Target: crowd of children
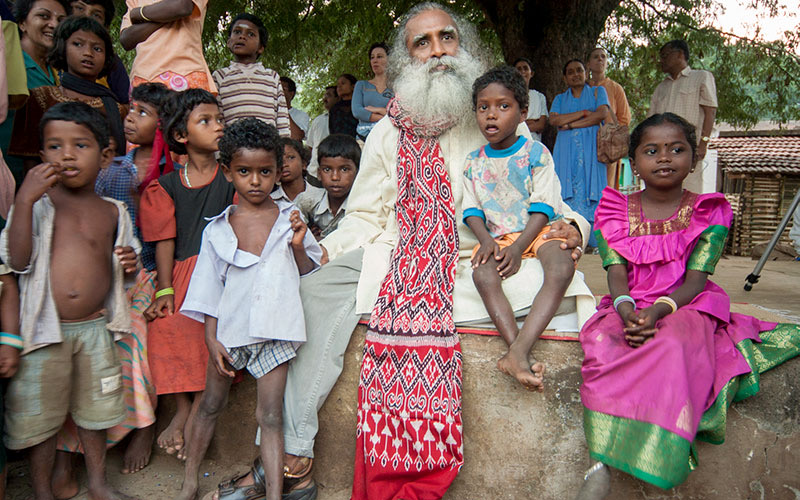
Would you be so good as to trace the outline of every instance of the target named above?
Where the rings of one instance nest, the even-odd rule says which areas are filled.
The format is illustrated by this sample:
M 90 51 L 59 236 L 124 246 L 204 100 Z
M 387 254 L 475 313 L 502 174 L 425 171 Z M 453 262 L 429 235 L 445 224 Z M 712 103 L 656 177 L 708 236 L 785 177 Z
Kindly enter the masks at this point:
M 313 152 L 295 137 L 298 125 L 277 73 L 258 62 L 268 42 L 262 20 L 250 14 L 235 15 L 228 28 L 228 45 L 235 62 L 212 73 L 217 95 L 202 87 L 176 91 L 172 85 L 137 77 L 129 93 L 118 91 L 124 70 L 106 29 L 114 13 L 112 2 L 82 0 L 63 5 L 73 13 L 54 28 L 46 63 L 60 73 L 47 84 L 30 89 L 28 103 L 15 114 L 9 153 L 23 159 L 26 173 L 0 239 L 0 377 L 9 383 L 0 407 L 5 447 L 29 450 L 34 499 L 69 498 L 78 488 L 69 453 L 84 454 L 90 499 L 125 499 L 106 483 L 105 451 L 133 431 L 123 462 L 123 472 L 134 473 L 147 465 L 153 443 L 187 462 L 180 500 L 197 498 L 199 468 L 237 372 L 247 370 L 257 381 L 257 420 L 260 430 L 261 498 L 281 498 L 284 473 L 281 411 L 288 364 L 306 338 L 298 283 L 327 259 L 317 241 L 333 232 L 346 213 L 348 195 L 360 168 L 361 148 L 349 130 L 356 125 L 348 116 L 355 78 L 345 73 L 337 83 L 340 102 L 330 98 L 330 135 L 317 137 L 313 123 Z M 796 326 L 769 324 L 730 312 L 725 292 L 709 281 L 730 224 L 730 209 L 721 195 L 696 195 L 681 188 L 694 162 L 695 134 L 682 118 L 667 114 L 651 118 L 636 129 L 631 140 L 631 159 L 646 188 L 628 197 L 607 189 L 596 212 L 596 236 L 611 289 L 580 336 L 585 351 L 583 397 L 589 449 L 597 464 L 587 476 L 584 498 L 601 498 L 608 490 L 608 464 L 664 487 L 679 483 L 687 475 L 684 466 L 665 462 L 658 477 L 612 443 L 630 427 L 645 425 L 659 439 L 690 447 L 704 411 L 716 404 L 721 388 L 715 381 L 763 371 L 776 363 L 755 366 L 737 351 L 758 349 L 759 333 L 767 345 L 774 335 L 799 336 Z M 525 79 L 506 65 L 489 71 L 475 81 L 472 95 L 477 124 L 488 143 L 468 156 L 464 178 L 463 218 L 480 243 L 472 255 L 473 280 L 508 350 L 497 366 L 530 390 L 543 390 L 545 364 L 529 359 L 530 350 L 556 311 L 575 271 L 574 253 L 563 241 L 542 238 L 566 210 L 551 153 L 542 143 L 516 133 L 528 115 L 529 95 Z M 544 270 L 544 282 L 521 328 L 502 289 L 502 280 L 516 273 L 525 258 L 538 258 Z M 159 12 L 136 5 L 126 16 L 128 36 L 137 40 Z M 175 415 L 156 438 L 155 411 L 158 396 L 174 399 Z M 623 383 L 646 376 L 661 386 L 665 376 L 677 390 L 660 396 Z M 681 359 L 684 344 L 707 348 L 704 338 L 724 334 L 720 348 Z M 0 500 L 4 488 L 5 450 L 0 446 Z M 636 411 L 647 405 L 664 409 L 654 418 Z M 664 363 L 669 359 L 689 368 L 676 375 Z M 35 2 L 19 1 L 20 13 L 36 7 Z M 591 429 L 610 425 L 612 429 L 599 438 Z M 652 370 L 658 358 L 664 369 Z

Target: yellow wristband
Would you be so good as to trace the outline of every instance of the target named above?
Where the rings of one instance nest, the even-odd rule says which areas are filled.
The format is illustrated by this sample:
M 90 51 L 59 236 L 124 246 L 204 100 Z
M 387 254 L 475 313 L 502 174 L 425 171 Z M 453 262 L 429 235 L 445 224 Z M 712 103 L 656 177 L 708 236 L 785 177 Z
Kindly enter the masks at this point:
M 170 295 L 174 295 L 174 289 L 173 287 L 169 287 L 157 291 L 155 294 L 155 298 L 157 299 L 163 296 Z
M 662 303 L 668 305 L 671 309 L 671 313 L 675 313 L 678 308 L 677 303 L 671 298 L 667 296 L 662 296 L 655 300 L 654 305 L 660 303 Z
M 145 16 L 143 9 L 144 8 L 143 6 L 138 8 L 140 9 L 139 11 L 140 17 L 147 22 L 153 22 L 153 21 Z

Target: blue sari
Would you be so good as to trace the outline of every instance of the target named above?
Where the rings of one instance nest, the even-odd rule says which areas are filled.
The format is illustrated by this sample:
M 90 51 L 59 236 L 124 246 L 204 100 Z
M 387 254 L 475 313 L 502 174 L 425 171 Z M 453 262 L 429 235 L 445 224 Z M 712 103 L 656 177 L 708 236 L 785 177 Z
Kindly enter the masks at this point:
M 562 198 L 571 208 L 579 213 L 594 225 L 594 214 L 603 191 L 607 184 L 606 166 L 598 161 L 596 139 L 598 125 L 567 130 L 559 130 L 553 153 L 556 171 L 560 181 Z M 559 114 L 565 114 L 585 110 L 593 112 L 601 105 L 609 106 L 607 94 L 603 87 L 593 88 L 585 84 L 578 98 L 574 97 L 570 88 L 555 97 L 550 111 Z M 592 228 L 592 235 L 589 242 L 590 246 L 597 247 Z

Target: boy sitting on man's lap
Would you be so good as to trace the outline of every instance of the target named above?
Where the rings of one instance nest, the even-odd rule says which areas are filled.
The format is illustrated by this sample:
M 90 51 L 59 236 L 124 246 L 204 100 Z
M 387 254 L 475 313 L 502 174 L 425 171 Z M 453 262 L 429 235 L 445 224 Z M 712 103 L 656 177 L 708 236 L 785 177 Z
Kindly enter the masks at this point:
M 560 183 L 555 172 L 552 156 L 543 144 L 516 135 L 517 126 L 526 119 L 528 95 L 524 80 L 514 68 L 507 66 L 493 69 L 478 78 L 473 85 L 473 103 L 481 131 L 489 143 L 468 156 L 464 179 L 463 216 L 466 223 L 478 238 L 479 244 L 472 253 L 473 280 L 488 312 L 501 336 L 509 346 L 507 354 L 498 361 L 498 369 L 514 377 L 529 390 L 543 391 L 544 364 L 528 360 L 530 350 L 555 313 L 573 277 L 575 265 L 569 249 L 562 248 L 562 239 L 544 239 L 552 221 L 561 217 L 563 212 Z M 544 280 L 521 329 L 517 325 L 513 310 L 502 290 L 502 280 L 511 276 L 520 269 L 521 259 L 533 257 L 540 259 L 544 273 Z

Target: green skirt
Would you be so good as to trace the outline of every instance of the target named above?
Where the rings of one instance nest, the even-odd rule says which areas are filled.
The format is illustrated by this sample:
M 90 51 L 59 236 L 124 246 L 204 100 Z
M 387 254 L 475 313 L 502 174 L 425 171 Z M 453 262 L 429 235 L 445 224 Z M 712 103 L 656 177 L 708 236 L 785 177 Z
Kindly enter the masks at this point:
M 675 487 L 685 481 L 690 471 L 698 466 L 694 443 L 653 424 L 592 411 L 584 407 L 584 429 L 589 450 L 592 458 L 663 489 Z M 724 387 L 711 407 L 704 413 L 699 425 L 695 440 L 718 444 L 724 443 L 728 407 L 733 403 L 756 394 L 759 390 L 760 374 L 800 354 L 800 326 L 792 324 L 779 324 L 775 329 L 759 334 L 762 340 L 759 345 L 748 339 L 741 341 L 737 347 L 751 368 L 752 372 L 732 378 Z

